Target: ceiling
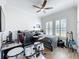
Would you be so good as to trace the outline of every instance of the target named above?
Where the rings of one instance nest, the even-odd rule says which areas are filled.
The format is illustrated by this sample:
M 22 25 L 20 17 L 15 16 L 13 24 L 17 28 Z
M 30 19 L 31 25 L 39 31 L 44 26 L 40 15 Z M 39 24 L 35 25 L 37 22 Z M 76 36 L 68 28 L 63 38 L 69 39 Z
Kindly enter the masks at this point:
M 10 7 L 12 7 L 23 11 L 28 12 L 32 14 L 34 14 L 40 16 L 44 16 L 49 14 L 54 13 L 61 10 L 71 7 L 76 5 L 78 0 L 48 0 L 46 7 L 49 6 L 49 7 L 53 7 L 53 9 L 49 10 L 46 11 L 46 13 L 40 12 L 41 13 L 37 13 L 35 12 L 39 9 L 33 7 L 32 5 L 36 5 L 40 6 L 44 0 L 5 0 L 6 2 L 5 6 Z

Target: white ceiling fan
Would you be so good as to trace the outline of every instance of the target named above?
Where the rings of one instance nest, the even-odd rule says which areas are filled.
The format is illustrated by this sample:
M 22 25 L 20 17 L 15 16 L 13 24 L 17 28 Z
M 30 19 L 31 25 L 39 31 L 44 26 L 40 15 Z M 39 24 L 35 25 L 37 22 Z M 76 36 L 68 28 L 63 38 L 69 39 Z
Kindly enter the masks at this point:
M 44 13 L 46 13 L 45 10 L 53 9 L 53 7 L 45 7 L 47 3 L 47 0 L 44 0 L 44 1 L 41 7 L 35 5 L 31 5 L 34 7 L 39 9 L 40 10 L 36 11 L 38 13 L 43 10 Z

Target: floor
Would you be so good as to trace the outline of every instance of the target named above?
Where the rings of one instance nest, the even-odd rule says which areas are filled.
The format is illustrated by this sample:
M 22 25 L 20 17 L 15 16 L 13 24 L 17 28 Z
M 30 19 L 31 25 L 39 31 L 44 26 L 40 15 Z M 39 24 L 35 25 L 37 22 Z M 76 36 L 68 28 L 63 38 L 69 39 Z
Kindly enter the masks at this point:
M 45 56 L 46 58 L 47 59 L 79 59 L 79 57 L 78 53 L 74 52 L 73 52 L 70 50 L 66 48 L 56 48 L 52 53 L 51 51 L 47 49 L 46 48 L 44 52 L 47 54 Z M 32 59 L 38 59 L 36 58 L 29 58 Z M 23 59 L 27 59 L 25 58 L 23 58 Z M 44 59 L 45 59 L 45 58 L 42 58 Z M 21 59 L 22 59 L 22 58 L 21 58 Z
M 73 52 L 70 50 L 66 48 L 57 48 L 52 52 L 47 49 L 45 50 L 46 54 L 45 58 L 46 56 L 46 59 L 79 59 L 79 55 L 75 52 Z

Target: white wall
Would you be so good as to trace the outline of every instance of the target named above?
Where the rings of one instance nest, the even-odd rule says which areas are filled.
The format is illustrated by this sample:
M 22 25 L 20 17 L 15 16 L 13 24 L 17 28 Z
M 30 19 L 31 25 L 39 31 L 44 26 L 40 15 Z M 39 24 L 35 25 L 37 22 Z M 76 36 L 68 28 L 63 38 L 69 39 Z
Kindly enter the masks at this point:
M 79 4 L 77 5 L 77 22 L 79 22 Z M 77 42 L 79 47 L 79 38 L 77 39 Z M 77 28 L 79 28 L 79 25 L 77 25 Z M 77 29 L 78 32 L 77 33 L 78 34 L 79 30 Z M 78 2 L 79 3 L 79 2 Z
M 55 20 L 63 19 L 63 18 L 67 19 L 67 31 L 73 31 L 73 34 L 75 35 L 73 35 L 76 40 L 77 36 L 77 8 L 75 7 L 73 7 L 65 10 L 63 10 L 59 12 L 57 12 L 53 14 L 43 17 L 41 21 L 42 23 L 43 29 L 45 29 L 45 23 L 48 21 L 53 21 L 55 24 Z M 54 31 L 53 32 L 55 33 L 55 29 L 53 29 Z M 54 26 L 54 28 L 55 28 L 55 27 Z
M 23 30 L 33 30 L 33 26 L 37 25 L 35 24 L 40 24 L 40 20 L 34 15 L 29 13 L 26 11 L 24 11 L 20 9 L 15 8 L 11 6 L 7 6 L 5 12 L 5 31 L 9 31 L 10 29 L 10 31 Z M 17 33 L 12 33 L 15 35 L 13 37 L 14 39 L 17 38 L 15 34 Z
M 21 0 L 3 0 L 1 4 L 2 4 L 2 11 L 3 13 L 2 14 L 3 14 L 3 17 L 2 18 L 4 18 L 3 25 L 2 26 L 3 26 L 3 31 L 9 31 L 10 29 L 11 31 L 15 31 L 15 30 L 32 30 L 34 25 L 35 26 L 36 24 L 40 24 L 40 19 L 35 14 L 33 14 L 30 12 L 26 11 L 29 10 L 27 9 L 27 4 L 25 3 L 26 2 L 26 0 L 21 1 Z M 22 8 L 22 7 L 24 7 Z M 26 6 L 26 7 L 25 7 Z M 25 9 L 24 9 L 25 8 Z
M 24 0 L 24 2 L 22 2 L 22 3 L 24 3 L 25 6 L 22 6 L 26 8 L 26 10 L 23 9 L 20 3 L 20 6 L 19 6 L 19 2 L 18 2 L 19 0 L 17 0 L 17 3 L 16 0 L 15 1 L 14 0 L 3 0 L 5 3 L 1 3 L 1 6 L 2 6 L 2 31 L 6 32 L 2 34 L 6 34 L 4 35 L 4 40 L 6 37 L 5 36 L 8 35 L 8 31 L 13 31 L 13 34 L 14 36 L 13 37 L 15 40 L 17 36 L 15 35 L 16 33 L 14 33 L 15 31 L 17 31 L 17 30 L 33 30 L 33 26 L 36 26 L 36 24 L 42 24 L 40 23 L 40 19 L 36 15 L 30 12 L 27 11 L 27 7 L 25 7 L 26 6 L 24 2 L 26 1 Z M 16 2 L 17 5 L 15 5 L 15 2 Z M 19 1 L 22 1 L 22 0 Z M 21 3 L 21 2 L 20 2 Z M 12 4 L 13 3 L 13 4 Z
M 15 8 L 11 6 L 7 6 L 5 12 L 4 10 L 5 14 L 5 29 L 6 31 L 11 30 L 11 31 L 16 30 L 32 30 L 33 26 L 37 24 L 40 24 L 40 22 L 38 18 L 36 16 L 29 13 L 20 9 Z

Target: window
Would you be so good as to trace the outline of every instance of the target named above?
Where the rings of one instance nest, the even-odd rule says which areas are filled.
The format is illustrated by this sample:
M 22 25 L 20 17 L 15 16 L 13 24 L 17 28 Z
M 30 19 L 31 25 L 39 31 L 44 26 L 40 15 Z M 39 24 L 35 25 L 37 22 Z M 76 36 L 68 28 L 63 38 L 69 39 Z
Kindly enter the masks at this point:
M 56 20 L 56 24 L 55 31 L 56 36 L 60 36 L 65 37 L 66 35 L 66 19 L 62 19 L 60 20 Z
M 52 32 L 53 29 L 52 28 L 53 23 L 52 25 L 52 21 L 48 21 L 50 22 L 46 22 L 46 34 L 48 35 L 52 35 L 53 30 Z
M 61 22 L 61 36 L 66 37 L 66 19 L 62 19 Z
M 56 36 L 59 36 L 60 34 L 60 21 L 58 19 L 56 22 L 56 29 L 55 33 L 56 31 Z
M 48 27 L 48 21 L 46 24 L 46 34 L 48 35 L 49 34 L 48 31 L 49 30 Z

